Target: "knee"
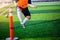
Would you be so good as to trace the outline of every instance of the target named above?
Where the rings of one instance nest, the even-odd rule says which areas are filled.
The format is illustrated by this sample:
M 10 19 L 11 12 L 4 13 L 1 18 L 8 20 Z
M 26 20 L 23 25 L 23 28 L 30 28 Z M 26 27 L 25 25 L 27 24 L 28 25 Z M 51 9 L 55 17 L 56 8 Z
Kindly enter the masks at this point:
M 32 16 L 26 16 L 26 19 L 27 17 L 30 21 L 31 17 Z

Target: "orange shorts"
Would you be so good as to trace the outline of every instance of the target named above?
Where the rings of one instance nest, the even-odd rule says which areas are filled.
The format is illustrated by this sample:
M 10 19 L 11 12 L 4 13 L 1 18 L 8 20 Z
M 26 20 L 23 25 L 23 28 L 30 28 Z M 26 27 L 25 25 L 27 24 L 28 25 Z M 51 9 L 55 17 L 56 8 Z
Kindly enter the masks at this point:
M 24 8 L 28 7 L 28 0 L 20 0 L 17 2 L 17 6 L 22 7 L 20 8 Z

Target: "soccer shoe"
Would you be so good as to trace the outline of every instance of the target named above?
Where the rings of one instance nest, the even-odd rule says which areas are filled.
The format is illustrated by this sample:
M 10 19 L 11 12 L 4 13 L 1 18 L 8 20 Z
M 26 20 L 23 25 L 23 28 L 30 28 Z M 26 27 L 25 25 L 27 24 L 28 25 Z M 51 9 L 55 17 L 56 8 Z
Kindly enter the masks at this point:
M 22 27 L 25 28 L 26 28 L 25 24 L 22 24 Z

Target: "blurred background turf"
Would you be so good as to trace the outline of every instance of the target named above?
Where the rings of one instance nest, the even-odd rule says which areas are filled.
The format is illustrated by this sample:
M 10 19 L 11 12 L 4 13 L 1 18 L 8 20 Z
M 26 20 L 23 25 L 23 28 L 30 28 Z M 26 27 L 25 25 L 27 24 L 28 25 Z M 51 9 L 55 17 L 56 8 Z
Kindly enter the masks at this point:
M 29 8 L 31 15 L 31 20 L 30 21 L 26 23 L 26 29 L 23 29 L 20 23 L 16 13 L 16 8 L 14 7 L 13 9 L 14 13 L 13 14 L 14 28 L 14 33 L 15 37 L 18 37 L 22 40 L 60 40 L 60 5 L 54 5 L 55 4 L 49 5 L 50 4 L 46 5 L 42 5 L 38 4 L 38 6 L 36 3 L 37 7 L 38 8 L 30 8 L 29 6 Z M 3 15 L 1 16 L 0 17 L 0 39 L 2 40 L 3 38 L 3 40 L 8 37 L 9 37 L 9 18 L 7 18 Z M 7 9 L 5 8 L 9 8 L 7 7 L 0 10 L 6 9 L 5 10 Z M 9 13 L 7 12 L 6 12 L 7 14 Z M 58 3 L 60 4 L 60 2 Z M 24 16 L 23 17 L 24 19 Z

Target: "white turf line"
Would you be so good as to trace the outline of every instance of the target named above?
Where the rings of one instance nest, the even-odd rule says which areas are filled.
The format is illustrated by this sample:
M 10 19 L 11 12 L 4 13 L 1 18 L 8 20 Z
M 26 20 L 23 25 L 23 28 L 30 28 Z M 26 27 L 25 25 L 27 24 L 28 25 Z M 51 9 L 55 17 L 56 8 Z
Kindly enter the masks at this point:
M 1 16 L 9 10 L 9 7 L 8 9 L 4 11 L 1 13 L 0 12 L 0 16 Z
M 4 10 L 1 14 L 0 12 L 0 16 L 7 12 L 9 8 L 6 10 Z M 0 5 L 1 7 L 0 8 L 6 7 L 8 4 L 2 4 Z
M 0 3 L 0 8 L 6 7 L 8 4 L 3 4 L 5 3 L 1 4 Z

